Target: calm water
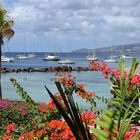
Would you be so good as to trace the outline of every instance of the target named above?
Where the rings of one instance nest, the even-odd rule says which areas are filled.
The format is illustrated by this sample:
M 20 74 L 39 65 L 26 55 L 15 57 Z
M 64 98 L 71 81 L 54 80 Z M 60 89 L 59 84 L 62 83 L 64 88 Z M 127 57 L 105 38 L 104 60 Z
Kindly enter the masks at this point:
M 46 84 L 53 93 L 57 92 L 57 89 L 54 84 L 56 78 L 55 73 L 25 73 L 21 72 L 23 73 L 16 73 L 2 74 L 1 76 L 2 82 L 2 86 L 3 98 L 10 99 L 20 99 L 20 98 L 13 87 L 10 81 L 8 80 L 12 77 L 15 78 L 24 88 L 33 99 L 38 102 L 46 102 L 50 99 L 47 92 L 44 87 Z M 72 75 L 77 77 L 76 78 L 77 83 L 85 83 L 86 85 L 86 89 L 89 91 L 95 91 L 98 96 L 111 97 L 111 95 L 109 92 L 109 81 L 104 79 L 101 73 L 97 72 L 72 72 Z M 44 53 L 38 53 L 36 58 L 29 60 L 15 60 L 17 61 L 11 63 L 7 62 L 2 64 L 3 67 L 14 68 L 23 68 L 32 67 L 36 68 L 47 67 L 52 67 L 61 65 L 56 62 L 51 62 L 43 61 Z M 86 54 L 71 54 L 70 53 L 69 58 L 70 59 L 76 62 L 76 64 L 72 65 L 73 67 L 80 66 L 85 66 L 85 67 L 89 65 L 89 62 L 84 58 L 88 55 Z M 88 106 L 87 105 L 84 101 L 80 99 L 75 97 L 76 101 L 77 102 L 82 106 L 86 108 Z M 66 58 L 68 57 L 68 53 L 63 53 L 65 54 L 60 54 L 61 57 Z M 101 109 L 104 105 L 98 102 L 97 106 Z M 112 67 L 117 68 L 119 64 L 110 64 Z M 131 60 L 127 60 L 126 63 L 127 66 L 130 66 Z M 14 57 L 17 53 L 13 53 L 8 56 L 10 56 Z M 102 55 L 102 57 L 98 56 L 101 58 L 106 57 Z M 139 56 L 138 58 L 137 56 L 138 60 L 140 60 Z

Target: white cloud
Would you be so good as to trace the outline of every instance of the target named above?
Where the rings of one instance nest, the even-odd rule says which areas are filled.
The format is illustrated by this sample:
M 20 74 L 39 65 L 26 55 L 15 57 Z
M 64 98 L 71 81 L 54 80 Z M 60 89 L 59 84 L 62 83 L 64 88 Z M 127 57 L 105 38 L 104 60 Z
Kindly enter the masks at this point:
M 6 6 L 10 9 L 10 15 L 15 21 L 15 27 L 18 32 L 22 34 L 24 32 L 32 32 L 32 34 L 36 34 L 41 33 L 45 35 L 49 36 L 56 34 L 61 38 L 71 37 L 73 39 L 79 38 L 83 39 L 84 35 L 85 37 L 89 36 L 90 37 L 96 35 L 99 39 L 104 40 L 110 39 L 114 33 L 119 39 L 121 36 L 126 39 L 130 37 L 135 39 L 136 38 L 140 38 L 140 34 L 137 33 L 140 31 L 140 0 L 106 0 L 108 1 L 102 0 L 21 0 L 14 0 L 16 1 L 7 0 Z M 7 3 L 11 1 L 11 4 Z M 112 42 L 114 39 L 112 37 Z

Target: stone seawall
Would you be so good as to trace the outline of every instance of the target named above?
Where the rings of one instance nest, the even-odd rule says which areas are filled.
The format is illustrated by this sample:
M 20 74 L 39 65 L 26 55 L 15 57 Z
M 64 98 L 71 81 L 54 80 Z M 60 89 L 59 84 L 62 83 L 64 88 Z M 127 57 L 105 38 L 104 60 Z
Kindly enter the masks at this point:
M 79 72 L 84 71 L 92 71 L 90 68 L 86 67 L 73 67 L 75 68 L 68 66 L 60 66 L 56 67 L 52 67 L 38 68 L 34 68 L 30 67 L 26 68 L 15 68 L 17 69 L 9 68 L 5 68 L 7 67 L 1 68 L 0 73 L 12 73 L 27 72 L 70 72 L 75 71 Z

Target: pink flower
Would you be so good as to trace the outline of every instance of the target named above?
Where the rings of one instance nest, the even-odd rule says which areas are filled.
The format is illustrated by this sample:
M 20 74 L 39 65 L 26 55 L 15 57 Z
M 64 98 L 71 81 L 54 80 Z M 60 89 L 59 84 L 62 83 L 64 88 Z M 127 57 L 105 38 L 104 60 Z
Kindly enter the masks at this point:
M 124 135 L 125 140 L 131 140 L 131 138 L 133 138 L 137 133 L 138 135 L 138 132 L 134 130 L 133 130 L 126 132 L 125 137 Z M 140 140 L 140 138 L 139 138 L 136 140 Z
M 131 77 L 131 83 L 134 84 L 140 84 L 140 75 L 135 75 Z

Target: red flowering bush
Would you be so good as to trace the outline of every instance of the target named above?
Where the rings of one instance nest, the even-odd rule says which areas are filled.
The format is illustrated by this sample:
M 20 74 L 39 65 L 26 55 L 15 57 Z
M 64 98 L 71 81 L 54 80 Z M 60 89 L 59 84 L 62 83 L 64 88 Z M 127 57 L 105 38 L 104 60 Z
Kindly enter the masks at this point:
M 18 139 L 21 140 L 32 139 L 40 137 L 46 133 L 47 133 L 46 130 L 47 124 L 49 120 L 58 119 L 60 118 L 60 115 L 51 99 L 48 104 L 42 103 L 44 104 L 38 104 L 34 105 L 37 107 L 33 108 L 30 108 L 29 105 L 25 104 L 25 102 L 12 101 L 3 99 L 5 100 L 0 100 L 1 107 L 4 107 L 0 109 L 0 123 L 1 127 L 0 132 L 0 139 L 9 140 L 14 140 Z M 60 97 L 57 98 L 60 99 Z
M 86 122 L 87 125 L 93 126 L 94 124 L 94 120 L 96 119 L 96 115 L 92 112 L 88 111 L 86 111 L 82 113 L 81 117 L 83 122 Z
M 52 120 L 49 124 L 49 126 L 51 133 L 50 139 L 55 140 L 76 140 L 76 139 L 71 131 L 71 130 L 65 121 L 59 120 Z

